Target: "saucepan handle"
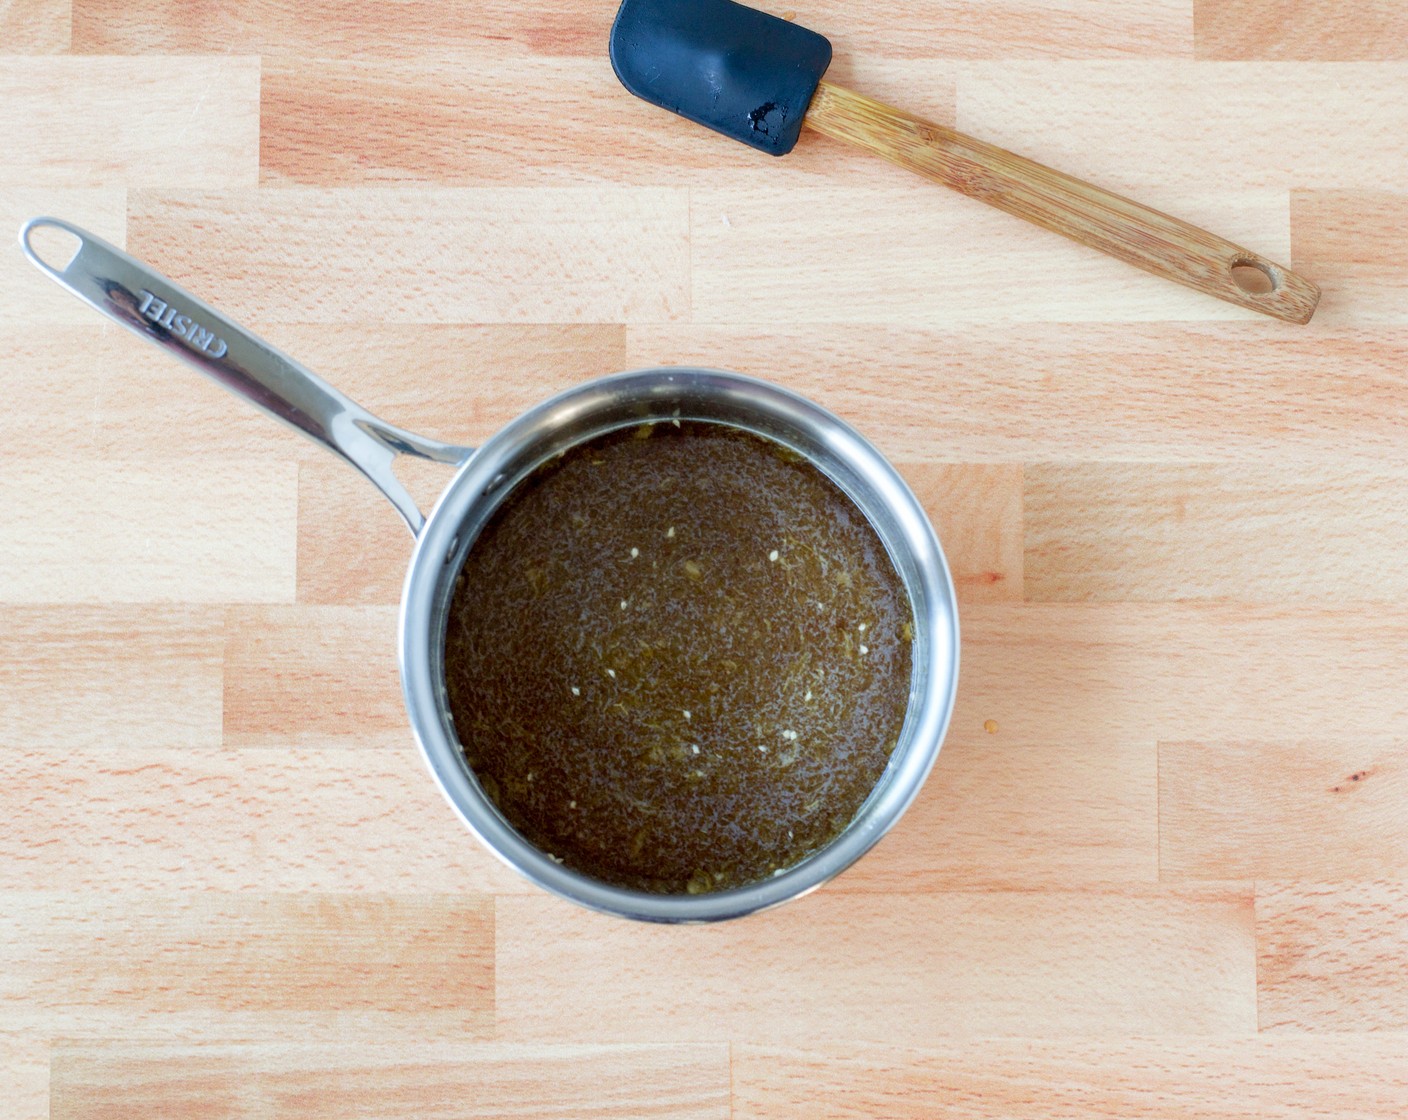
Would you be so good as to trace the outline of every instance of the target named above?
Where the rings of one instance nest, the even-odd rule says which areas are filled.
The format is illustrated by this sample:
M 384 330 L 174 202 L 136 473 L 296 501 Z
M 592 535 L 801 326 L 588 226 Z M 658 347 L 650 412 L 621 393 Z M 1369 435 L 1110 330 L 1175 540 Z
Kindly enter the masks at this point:
M 25 255 L 48 276 L 102 314 L 182 360 L 273 417 L 289 425 L 358 469 L 385 494 L 417 535 L 426 520 L 408 491 L 395 475 L 391 465 L 401 453 L 456 465 L 468 458 L 470 449 L 426 439 L 382 421 L 304 367 L 160 274 L 95 235 L 62 220 L 41 216 L 26 223 L 19 235 Z M 32 242 L 34 231 L 45 228 L 60 230 L 77 240 L 77 248 L 66 264 L 57 267 L 41 257 Z

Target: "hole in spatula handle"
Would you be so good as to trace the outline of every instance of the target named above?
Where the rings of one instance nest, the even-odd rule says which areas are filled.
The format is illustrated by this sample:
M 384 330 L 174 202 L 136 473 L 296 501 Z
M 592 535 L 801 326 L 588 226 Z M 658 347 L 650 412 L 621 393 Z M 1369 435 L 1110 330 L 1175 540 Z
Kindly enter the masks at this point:
M 1234 281 L 1241 290 L 1251 295 L 1264 295 L 1275 291 L 1278 286 L 1278 279 L 1273 269 L 1267 265 L 1255 260 L 1244 258 L 1234 262 L 1231 267 L 1231 274 Z

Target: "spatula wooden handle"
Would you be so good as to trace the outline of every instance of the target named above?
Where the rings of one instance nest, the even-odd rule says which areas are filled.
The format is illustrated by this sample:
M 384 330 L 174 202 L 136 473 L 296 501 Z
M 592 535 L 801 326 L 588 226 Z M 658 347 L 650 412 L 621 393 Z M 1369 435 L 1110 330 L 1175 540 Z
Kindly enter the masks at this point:
M 1320 294 L 1316 285 L 1293 272 L 1219 236 L 998 147 L 912 115 L 831 83 L 821 82 L 804 119 L 804 126 L 867 150 L 997 208 L 1159 275 L 1229 302 L 1290 322 L 1307 323 L 1313 314 Z

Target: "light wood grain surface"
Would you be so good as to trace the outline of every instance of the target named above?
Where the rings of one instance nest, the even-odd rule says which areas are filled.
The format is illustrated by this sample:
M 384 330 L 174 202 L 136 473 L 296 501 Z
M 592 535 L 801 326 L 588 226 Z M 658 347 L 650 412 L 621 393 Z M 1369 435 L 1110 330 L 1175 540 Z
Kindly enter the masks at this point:
M 837 882 L 781 910 L 720 928 L 647 928 L 589 914 L 537 892 L 474 845 L 423 771 L 401 708 L 392 641 L 409 537 L 385 501 L 341 465 L 99 319 L 26 266 L 11 240 L 0 261 L 0 1115 L 17 1120 L 136 1117 L 535 1117 L 1392 1118 L 1408 1106 L 1408 38 L 1408 13 L 1398 0 L 925 0 L 787 5 L 836 44 L 834 80 L 1186 218 L 1300 270 L 1325 290 L 1313 324 L 1292 328 L 1156 280 L 813 134 L 776 162 L 630 98 L 604 55 L 613 0 L 494 0 L 466 7 L 423 0 L 0 0 L 0 236 L 38 212 L 62 215 L 136 252 L 398 424 L 473 445 L 545 395 L 599 373 L 670 361 L 734 368 L 801 390 L 861 427 L 904 471 L 940 530 L 964 613 L 963 675 L 951 733 L 928 785 L 893 835 Z M 427 503 L 445 479 L 433 469 L 409 480 Z

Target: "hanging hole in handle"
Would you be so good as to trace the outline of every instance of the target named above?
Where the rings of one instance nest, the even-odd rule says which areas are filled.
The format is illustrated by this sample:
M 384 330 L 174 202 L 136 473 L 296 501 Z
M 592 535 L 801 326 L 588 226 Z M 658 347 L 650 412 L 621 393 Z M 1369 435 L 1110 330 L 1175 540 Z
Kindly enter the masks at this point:
M 1241 290 L 1251 295 L 1264 295 L 1275 291 L 1278 286 L 1278 279 L 1272 269 L 1258 261 L 1244 258 L 1234 261 L 1231 267 L 1231 274 L 1234 281 Z
M 41 218 L 25 227 L 23 234 L 23 245 L 36 262 L 58 274 L 63 274 L 71 264 L 83 247 L 82 238 L 66 229 Z

